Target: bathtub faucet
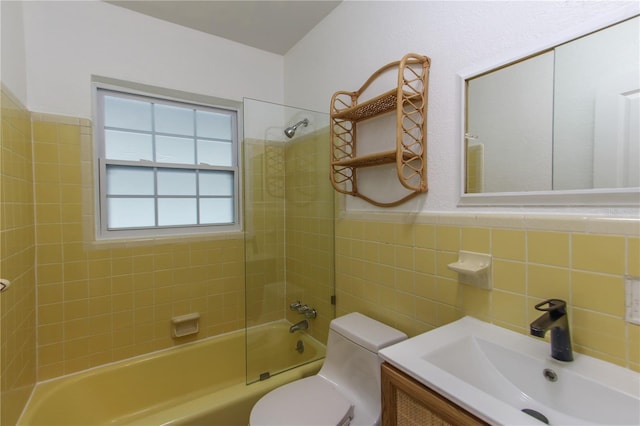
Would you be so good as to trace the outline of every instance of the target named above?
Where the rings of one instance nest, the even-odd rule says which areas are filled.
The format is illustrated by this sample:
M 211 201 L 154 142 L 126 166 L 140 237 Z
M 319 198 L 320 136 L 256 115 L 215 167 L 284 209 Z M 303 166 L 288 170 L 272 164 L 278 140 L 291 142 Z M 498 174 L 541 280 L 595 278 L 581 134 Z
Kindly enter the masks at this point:
M 299 300 L 290 304 L 289 307 L 290 310 L 295 312 L 296 310 L 300 314 L 305 316 L 308 319 L 315 319 L 317 316 L 317 310 L 308 306 L 307 304 L 302 304 Z
M 294 333 L 295 331 L 302 330 L 307 330 L 309 326 L 308 321 L 305 319 L 291 326 L 289 330 L 290 333 Z

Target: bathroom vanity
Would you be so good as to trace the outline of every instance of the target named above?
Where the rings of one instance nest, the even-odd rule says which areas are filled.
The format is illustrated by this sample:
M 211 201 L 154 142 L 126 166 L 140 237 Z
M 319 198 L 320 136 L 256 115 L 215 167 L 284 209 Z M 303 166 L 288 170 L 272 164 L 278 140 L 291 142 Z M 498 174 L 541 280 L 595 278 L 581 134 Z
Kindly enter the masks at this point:
M 573 361 L 569 362 L 552 358 L 552 345 L 548 342 L 469 317 L 465 317 L 459 320 L 385 348 L 378 352 L 384 361 L 381 374 L 383 410 L 382 418 L 385 425 L 404 424 L 525 425 L 538 426 L 542 423 L 580 426 L 589 425 L 640 425 L 640 373 L 579 353 L 574 353 Z
M 430 425 L 434 424 L 443 425 L 458 425 L 462 424 L 472 426 L 488 424 L 454 403 L 387 363 L 383 363 L 381 367 L 382 371 L 381 377 L 382 399 L 382 426 L 404 425 Z

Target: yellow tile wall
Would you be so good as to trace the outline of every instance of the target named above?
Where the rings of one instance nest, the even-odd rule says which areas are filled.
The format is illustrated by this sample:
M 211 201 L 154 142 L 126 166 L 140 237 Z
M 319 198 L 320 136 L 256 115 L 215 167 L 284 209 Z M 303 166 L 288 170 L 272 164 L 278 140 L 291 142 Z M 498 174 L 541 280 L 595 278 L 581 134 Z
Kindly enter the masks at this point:
M 244 139 L 244 179 L 246 189 L 244 195 L 244 217 L 246 233 L 246 259 L 247 323 L 249 327 L 282 319 L 285 300 L 285 223 L 284 219 L 285 203 L 285 187 L 284 144 L 280 142 L 252 139 Z
M 639 276 L 640 220 L 610 220 L 595 218 L 551 216 L 441 214 L 412 216 L 409 224 L 406 214 L 343 214 L 336 221 L 336 264 L 338 315 L 359 311 L 397 327 L 412 336 L 468 315 L 526 334 L 529 325 L 540 313 L 533 308 L 536 303 L 549 298 L 560 298 L 568 302 L 574 350 L 635 370 L 640 372 L 640 326 L 624 322 L 624 274 Z M 492 267 L 493 291 L 486 291 L 459 284 L 456 275 L 446 265 L 456 260 L 458 249 L 488 253 L 493 256 Z
M 245 170 L 244 175 L 248 188 L 245 192 L 245 223 L 247 231 L 246 263 L 247 293 L 247 315 L 248 327 L 286 318 L 294 324 L 303 318 L 297 313 L 289 311 L 286 307 L 297 300 L 314 308 L 320 313 L 312 323 L 309 332 L 320 341 L 326 341 L 330 321 L 334 315 L 334 308 L 329 299 L 334 293 L 333 242 L 333 191 L 326 176 L 329 160 L 327 155 L 328 133 L 327 129 L 301 136 L 289 142 L 248 139 L 244 141 Z
M 1 132 L 0 141 L 0 277 L 11 281 L 11 286 L 0 298 L 0 424 L 10 425 L 15 424 L 29 396 L 36 379 L 35 252 L 32 169 L 31 132 L 29 113 L 2 84 L 0 99 L 1 106 L 0 113 Z
M 286 259 L 286 305 L 298 300 L 317 310 L 318 316 L 310 322 L 309 333 L 321 342 L 326 342 L 328 337 L 329 323 L 334 316 L 334 305 L 331 305 L 331 296 L 335 294 L 334 281 L 334 193 L 326 174 L 329 169 L 329 157 L 326 153 L 329 142 L 328 128 L 296 138 L 285 145 L 285 154 L 286 176 L 285 182 L 286 194 L 285 213 Z M 292 324 L 304 319 L 298 313 L 286 310 L 286 317 Z
M 95 243 L 93 236 L 93 184 L 91 123 L 87 120 L 33 113 L 33 135 L 37 289 L 37 322 L 38 380 L 43 380 L 182 343 L 238 329 L 244 327 L 244 245 L 241 233 L 214 238 L 164 239 L 118 243 Z M 192 312 L 200 312 L 200 332 L 196 337 L 171 338 L 171 317 Z

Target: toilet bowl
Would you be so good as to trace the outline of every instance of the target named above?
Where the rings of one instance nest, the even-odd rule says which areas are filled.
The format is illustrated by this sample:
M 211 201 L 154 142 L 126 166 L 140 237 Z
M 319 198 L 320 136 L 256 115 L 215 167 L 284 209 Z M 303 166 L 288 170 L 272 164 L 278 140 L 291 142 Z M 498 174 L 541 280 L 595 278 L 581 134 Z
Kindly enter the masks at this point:
M 381 359 L 378 355 L 378 350 L 406 339 L 406 334 L 358 313 L 352 313 L 333 320 L 330 325 L 325 362 L 317 375 L 298 380 L 273 390 L 261 398 L 253 407 L 250 417 L 250 426 L 315 426 L 380 425 L 381 404 L 380 385 L 380 369 Z

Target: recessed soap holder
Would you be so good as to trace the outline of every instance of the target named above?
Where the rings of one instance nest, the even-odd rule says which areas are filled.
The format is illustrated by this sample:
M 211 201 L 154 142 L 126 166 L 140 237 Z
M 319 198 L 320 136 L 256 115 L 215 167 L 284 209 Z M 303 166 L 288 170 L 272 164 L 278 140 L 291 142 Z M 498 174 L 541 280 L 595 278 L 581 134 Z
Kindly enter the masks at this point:
M 491 255 L 487 254 L 465 251 L 459 251 L 459 258 L 457 262 L 448 264 L 448 268 L 458 273 L 459 282 L 468 285 L 488 290 L 492 290 L 491 273 Z
M 184 315 L 173 317 L 171 321 L 172 323 L 172 334 L 174 338 L 184 337 L 190 335 L 199 333 L 199 324 L 200 314 L 196 312 Z

